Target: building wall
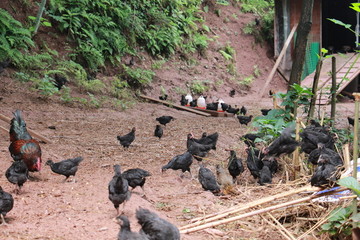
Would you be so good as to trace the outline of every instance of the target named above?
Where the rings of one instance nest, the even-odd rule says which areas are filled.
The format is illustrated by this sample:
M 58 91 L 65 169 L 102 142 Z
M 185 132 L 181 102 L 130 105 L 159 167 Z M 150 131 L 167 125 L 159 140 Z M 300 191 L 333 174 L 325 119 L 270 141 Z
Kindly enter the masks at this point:
M 321 20 L 322 22 L 321 13 L 321 0 L 314 0 L 313 14 L 312 17 L 312 26 L 309 38 L 310 43 L 311 42 L 317 42 L 321 43 Z M 303 0 L 290 0 L 290 24 L 291 28 L 297 23 L 299 23 L 301 15 L 302 5 Z

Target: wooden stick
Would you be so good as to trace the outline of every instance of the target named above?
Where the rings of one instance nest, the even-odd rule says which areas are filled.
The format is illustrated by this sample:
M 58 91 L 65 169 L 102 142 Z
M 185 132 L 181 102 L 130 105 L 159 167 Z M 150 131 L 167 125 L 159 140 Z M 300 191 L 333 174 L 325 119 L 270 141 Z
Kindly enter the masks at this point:
M 273 221 L 289 236 L 292 240 L 296 240 L 296 238 L 278 221 L 271 213 L 268 213 L 268 214 Z
M 344 187 L 339 189 L 319 194 L 312 195 L 302 198 L 287 202 L 275 205 L 265 208 L 257 210 L 240 215 L 226 219 L 221 220 L 214 222 L 212 222 L 188 229 L 182 230 L 180 230 L 180 233 L 184 234 L 199 231 L 208 228 L 213 227 L 224 224 L 236 221 L 240 219 L 260 214 L 286 207 L 290 206 L 294 206 L 297 204 L 304 202 L 327 195 L 333 194 L 334 192 L 343 191 Z
M 180 227 L 179 229 L 184 229 L 200 225 L 209 222 L 220 219 L 238 212 L 266 203 L 273 201 L 277 199 L 281 198 L 302 192 L 307 191 L 318 191 L 321 189 L 320 188 L 308 186 L 304 186 L 304 187 L 290 191 L 285 192 L 271 196 L 266 197 L 249 203 L 241 206 L 236 206 L 229 208 L 228 209 L 224 211 L 211 214 L 201 217 L 195 218 L 189 221 L 193 223 Z
M 300 174 L 300 163 L 299 158 L 300 148 L 301 147 L 297 146 L 293 154 L 294 173 L 294 176 L 295 180 L 299 178 Z M 300 131 L 300 125 L 301 119 L 297 117 L 296 118 L 296 134 L 295 139 L 298 143 L 300 139 L 299 133 Z
M 294 35 L 298 25 L 296 24 L 295 24 L 290 33 L 277 59 L 275 64 L 270 73 L 266 81 L 264 86 L 259 94 L 260 99 L 264 94 L 265 91 L 273 77 L 276 71 L 276 70 L 280 64 L 281 61 L 286 52 L 287 48 L 289 45 Z
M 289 237 L 291 236 L 289 236 L 277 225 L 273 223 L 267 219 L 263 216 L 261 216 L 263 219 L 264 220 L 269 224 L 276 228 L 286 239 L 291 240 L 293 239 Z
M 140 95 L 140 97 L 145 99 L 160 103 L 165 104 L 163 105 L 171 106 L 175 108 L 183 110 L 194 113 L 204 116 L 208 117 L 212 115 L 211 114 L 199 111 L 192 109 L 179 105 L 175 104 L 160 100 L 143 95 Z
M 30 135 L 41 140 L 46 143 L 52 143 L 52 141 L 45 137 L 32 130 L 28 128 L 27 127 L 27 131 L 31 134 Z M 11 123 L 11 119 L 7 117 L 2 114 L 0 114 L 0 120 L 2 120 L 10 124 Z M 7 131 L 8 133 L 8 130 Z
M 344 165 L 345 171 L 349 169 L 350 165 L 350 157 L 349 144 L 347 143 L 343 145 L 343 153 Z

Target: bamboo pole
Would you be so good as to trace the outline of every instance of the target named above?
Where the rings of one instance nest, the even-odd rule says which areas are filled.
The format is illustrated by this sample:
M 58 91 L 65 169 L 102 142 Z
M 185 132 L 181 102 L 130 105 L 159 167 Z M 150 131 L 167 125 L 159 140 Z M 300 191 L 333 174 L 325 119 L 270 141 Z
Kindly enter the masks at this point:
M 314 117 L 315 108 L 317 96 L 318 84 L 320 76 L 321 69 L 322 67 L 323 61 L 324 60 L 320 59 L 317 64 L 316 68 L 315 77 L 314 75 L 314 80 L 312 88 L 312 95 L 313 93 L 311 100 L 309 112 L 307 122 Z
M 43 136 L 32 130 L 28 128 L 27 127 L 27 131 L 31 134 L 30 135 L 43 141 L 43 142 L 51 144 L 52 142 L 51 140 Z M 11 119 L 2 114 L 0 114 L 0 120 L 2 120 L 10 124 L 11 123 Z M 6 130 L 7 132 L 9 131 L 7 130 Z
M 300 173 L 300 169 L 299 158 L 300 147 L 298 145 L 295 150 L 293 156 L 294 172 L 294 176 L 295 180 L 299 178 Z M 295 139 L 298 143 L 300 139 L 299 133 L 300 131 L 300 124 L 301 120 L 300 118 L 296 118 L 296 132 Z
M 358 140 L 359 122 L 359 107 L 360 97 L 360 93 L 353 93 L 353 94 L 355 98 L 355 107 L 354 126 L 354 137 L 353 142 L 354 140 L 353 147 L 353 172 L 352 176 L 356 179 L 357 179 L 357 166 L 359 153 L 358 152 L 358 144 L 359 138 Z M 357 213 L 357 199 L 355 198 L 352 203 L 353 211 L 353 215 L 354 217 Z M 354 229 L 357 228 L 357 224 L 355 223 L 353 223 L 353 227 Z
M 349 169 L 350 165 L 350 157 L 349 144 L 347 143 L 343 145 L 343 153 L 344 165 L 345 171 Z
M 343 191 L 344 189 L 345 188 L 341 188 L 335 190 L 319 194 L 312 195 L 302 198 L 287 202 L 275 205 L 261 209 L 250 212 L 244 214 L 221 220 L 214 222 L 212 222 L 188 229 L 180 230 L 180 233 L 183 234 L 190 233 L 202 230 L 208 228 L 232 222 L 248 217 L 256 215 L 265 213 L 282 208 L 295 205 L 304 202 L 309 201 L 313 199 L 332 194 L 336 192 Z
M 331 95 L 331 126 L 334 126 L 335 122 L 335 118 L 336 104 L 336 91 L 337 93 L 336 86 L 336 59 L 333 55 L 332 60 L 332 78 Z
M 191 223 L 187 225 L 181 227 L 178 229 L 184 229 L 196 226 L 205 223 L 217 220 L 225 217 L 239 212 L 254 207 L 285 197 L 302 192 L 309 191 L 318 191 L 321 189 L 317 187 L 312 187 L 308 185 L 294 190 L 284 192 L 271 196 L 266 197 L 249 203 L 241 206 L 236 206 L 229 208 L 228 209 L 224 211 L 211 214 L 201 217 L 193 218 L 195 219 L 190 220 Z

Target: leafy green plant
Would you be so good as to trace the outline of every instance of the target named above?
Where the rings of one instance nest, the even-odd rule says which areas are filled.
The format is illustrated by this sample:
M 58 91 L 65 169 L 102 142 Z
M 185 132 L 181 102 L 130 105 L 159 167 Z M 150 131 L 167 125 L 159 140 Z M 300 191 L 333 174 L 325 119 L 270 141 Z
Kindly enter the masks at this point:
M 261 76 L 261 71 L 259 67 L 257 66 L 259 65 L 254 65 L 253 68 L 253 73 L 254 77 L 258 78 L 259 77 Z
M 223 56 L 226 60 L 230 61 L 234 61 L 236 51 L 235 50 L 232 46 L 228 43 L 224 48 L 219 50 L 219 51 Z
M 286 128 L 294 124 L 294 122 L 292 121 L 286 121 L 286 118 L 283 117 L 283 112 L 279 109 L 274 109 L 269 112 L 267 116 L 261 116 L 254 118 L 252 125 L 256 128 L 257 128 L 257 132 L 261 137 L 256 140 L 256 142 L 260 142 L 269 143 L 276 138 L 281 135 L 281 132 Z
M 202 94 L 209 90 L 210 89 L 208 85 L 205 85 L 208 83 L 205 81 L 201 81 L 197 80 L 192 82 L 191 81 L 190 88 L 191 92 L 195 94 Z
M 274 0 L 267 1 L 269 0 L 241 0 L 242 4 L 241 5 L 241 10 L 244 12 L 249 12 L 254 13 L 257 19 L 256 21 L 253 21 L 246 24 L 243 30 L 245 34 L 250 34 L 254 36 L 257 43 L 261 43 L 265 41 L 269 42 L 273 42 L 273 32 L 274 10 Z
M 293 113 L 296 108 L 301 107 L 303 108 L 303 112 L 306 113 L 310 105 L 310 101 L 312 94 L 312 90 L 306 87 L 303 87 L 297 84 L 292 84 L 290 91 L 289 89 L 287 93 L 281 93 L 281 92 L 276 94 L 276 97 L 281 98 L 282 100 L 281 106 L 285 106 L 285 111 L 289 113 Z
M 113 64 L 117 64 L 123 55 L 127 53 L 134 54 L 139 46 L 144 49 L 153 56 L 160 56 L 168 57 L 184 44 L 191 41 L 199 33 L 198 24 L 202 22 L 200 15 L 199 16 L 201 0 L 183 1 L 147 1 L 143 0 L 133 1 L 121 1 L 113 0 L 88 2 L 88 0 L 80 0 L 75 2 L 58 0 L 49 2 L 49 16 L 56 21 L 60 30 L 67 33 L 76 43 L 78 47 L 74 55 L 74 59 L 89 69 L 94 70 L 103 65 L 106 60 L 110 60 Z M 204 44 L 201 38 L 200 45 L 198 39 L 194 43 L 201 48 Z
M 122 66 L 124 70 L 122 74 L 119 74 L 121 78 L 126 80 L 130 87 L 136 88 L 140 88 L 145 86 L 151 83 L 153 78 L 155 74 L 153 71 L 140 68 L 135 68 L 133 69 L 124 65 L 122 65 Z
M 155 70 L 156 69 L 160 69 L 162 66 L 166 61 L 165 59 L 161 59 L 161 60 L 154 61 L 151 66 L 151 69 Z
M 44 18 L 40 18 L 40 25 L 43 26 L 48 27 L 52 27 L 52 26 L 51 22 L 48 22 L 50 21 Z M 36 17 L 34 16 L 28 16 L 28 18 L 31 22 L 31 23 L 35 24 Z M 29 29 L 32 33 L 35 29 L 35 26 L 31 26 Z
M 36 83 L 36 90 L 37 88 L 40 92 L 40 94 L 46 97 L 49 97 L 53 95 L 58 92 L 58 90 L 55 86 L 54 83 L 54 79 L 46 75 L 43 78 L 38 81 L 34 82 Z
M 250 86 L 254 80 L 254 76 L 252 75 L 248 75 L 250 76 L 245 77 L 239 82 L 241 85 Z
M 341 238 L 345 236 L 349 236 L 353 227 L 360 227 L 360 213 L 353 214 L 352 210 L 353 206 L 347 205 L 346 207 L 342 206 L 335 209 L 331 212 L 329 217 L 328 222 L 322 225 L 322 230 L 337 238 Z M 355 178 L 351 177 L 346 177 L 338 180 L 338 185 L 346 187 L 352 190 L 355 195 L 360 198 L 360 184 Z
M 13 18 L 6 10 L 0 8 L 0 30 L 1 34 L 0 35 L 0 61 L 3 61 L 9 59 L 16 65 L 20 58 L 22 58 L 24 54 L 20 51 L 27 50 L 35 45 L 31 38 L 31 34 L 29 30 L 23 27 L 21 23 Z

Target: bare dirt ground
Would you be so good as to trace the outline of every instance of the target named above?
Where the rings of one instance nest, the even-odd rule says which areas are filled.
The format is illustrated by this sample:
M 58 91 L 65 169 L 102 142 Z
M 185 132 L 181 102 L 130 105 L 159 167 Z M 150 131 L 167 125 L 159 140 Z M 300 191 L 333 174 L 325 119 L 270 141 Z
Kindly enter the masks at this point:
M 238 138 L 253 128 L 241 126 L 236 118 L 223 118 L 205 117 L 155 104 L 147 103 L 139 103 L 131 109 L 121 112 L 106 108 L 92 109 L 68 107 L 53 101 L 40 100 L 35 93 L 24 89 L 20 83 L 7 78 L 2 78 L 3 87 L 1 91 L 1 113 L 11 117 L 14 110 L 21 109 L 28 127 L 51 139 L 54 143 L 41 145 L 43 153 L 43 163 L 50 159 L 56 162 L 68 158 L 83 156 L 85 160 L 81 163 L 76 179 L 76 183 L 69 182 L 63 183 L 64 177 L 52 173 L 49 167 L 44 165 L 41 173 L 32 174 L 39 180 L 26 182 L 21 195 L 13 194 L 15 201 L 14 208 L 7 216 L 8 226 L 1 226 L 0 239 L 115 239 L 119 229 L 115 219 L 116 212 L 108 197 L 107 186 L 113 175 L 112 166 L 117 163 L 121 165 L 123 170 L 139 167 L 152 172 L 145 185 L 146 198 L 141 198 L 141 189 L 135 189 L 129 201 L 126 205 L 124 214 L 130 217 L 134 231 L 139 229 L 134 214 L 139 206 L 150 209 L 180 227 L 188 223 L 189 219 L 205 214 L 218 212 L 236 204 L 246 203 L 250 201 L 274 194 L 279 189 L 268 186 L 259 186 L 246 170 L 239 178 L 239 183 L 236 187 L 236 194 L 219 197 L 203 190 L 197 179 L 198 166 L 195 160 L 191 168 L 194 177 L 179 178 L 180 172 L 168 171 L 162 174 L 160 170 L 171 158 L 186 151 L 186 134 L 192 132 L 199 137 L 203 131 L 210 133 L 217 131 L 220 135 L 217 150 L 211 152 L 204 163 L 214 171 L 216 164 L 226 165 L 228 154 L 224 149 L 229 148 L 235 149 L 240 157 L 245 158 L 244 145 Z M 283 239 L 282 235 L 265 224 L 261 218 L 252 218 L 219 227 L 222 236 L 202 231 L 182 236 L 182 239 Z M 8 134 L 2 131 L 0 141 L 0 184 L 7 192 L 12 192 L 14 188 L 7 180 L 4 175 L 12 160 L 8 152 L 9 138 Z M 271 106 L 271 99 L 264 98 L 254 103 L 255 95 L 249 95 L 245 98 L 235 99 L 248 107 L 249 114 L 260 115 L 259 108 Z M 154 118 L 162 115 L 171 115 L 177 119 L 165 127 L 163 139 L 159 140 L 152 134 L 157 123 Z M 116 136 L 128 133 L 133 126 L 137 127 L 136 138 L 129 150 L 125 150 L 117 143 Z M 274 186 L 284 178 L 283 173 L 279 173 L 274 180 Z M 344 107 L 346 113 L 351 112 L 350 108 Z M 1 122 L 7 130 L 10 126 Z M 48 128 L 55 125 L 55 130 Z

